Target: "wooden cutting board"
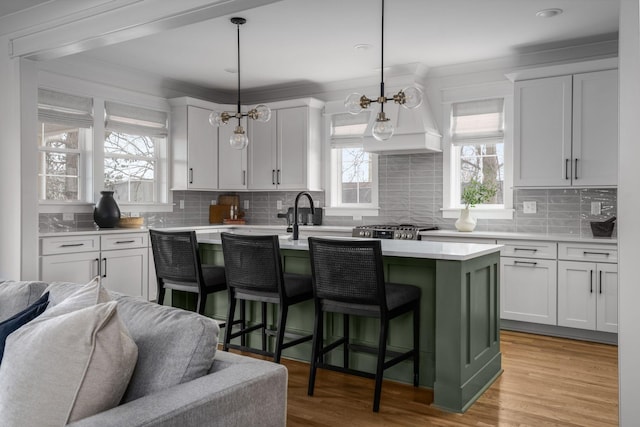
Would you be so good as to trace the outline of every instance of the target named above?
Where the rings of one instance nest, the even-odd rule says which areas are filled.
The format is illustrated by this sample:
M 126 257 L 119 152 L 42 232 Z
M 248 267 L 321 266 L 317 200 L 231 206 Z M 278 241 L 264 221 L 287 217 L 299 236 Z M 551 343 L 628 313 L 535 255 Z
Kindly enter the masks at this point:
M 230 205 L 223 205 L 217 204 L 219 205 L 209 205 L 209 224 L 222 224 L 224 220 L 230 218 Z
M 219 195 L 218 200 L 218 205 L 227 205 L 238 206 L 239 208 L 239 196 L 237 195 Z

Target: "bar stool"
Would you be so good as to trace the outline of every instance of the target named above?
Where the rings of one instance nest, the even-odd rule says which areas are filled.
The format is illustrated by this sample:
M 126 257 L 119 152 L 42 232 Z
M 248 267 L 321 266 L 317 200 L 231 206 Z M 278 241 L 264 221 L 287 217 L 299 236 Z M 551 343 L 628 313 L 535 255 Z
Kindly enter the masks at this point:
M 291 273 L 283 273 L 278 239 L 276 235 L 255 236 L 221 233 L 222 245 L 229 292 L 228 321 L 233 323 L 236 301 L 255 301 L 261 303 L 261 323 L 248 327 L 242 327 L 238 332 L 232 332 L 232 328 L 226 328 L 223 350 L 232 348 L 273 357 L 276 363 L 280 362 L 282 350 L 312 339 L 313 335 L 287 334 L 287 338 L 292 337 L 297 339 L 284 343 L 285 329 L 289 306 L 308 300 L 313 299 L 312 282 L 311 276 Z M 260 349 L 230 343 L 231 339 L 243 336 L 258 329 L 262 329 L 262 345 Z M 267 303 L 279 305 L 277 324 L 275 331 L 267 329 Z M 267 351 L 267 335 L 276 335 L 275 352 Z
M 375 387 L 373 411 L 378 413 L 384 370 L 406 359 L 413 358 L 413 383 L 417 388 L 419 379 L 419 326 L 421 289 L 415 286 L 399 284 L 385 283 L 380 240 L 364 240 L 360 241 L 325 239 L 309 237 L 309 245 L 313 282 L 315 309 L 315 319 L 308 393 L 309 397 L 313 395 L 317 368 L 323 368 L 375 379 Z M 408 312 L 413 312 L 413 349 L 403 353 L 387 351 L 386 344 L 389 333 L 389 320 Z M 380 327 L 378 348 L 351 345 L 349 338 L 349 315 L 379 318 Z M 332 343 L 324 344 L 323 327 L 323 313 L 339 313 L 343 314 L 344 336 Z M 377 354 L 377 368 L 375 374 L 349 368 L 349 349 Z M 325 362 L 325 355 L 343 344 L 343 366 L 337 366 Z M 387 356 L 392 358 L 386 362 Z
M 154 230 L 149 230 L 157 279 L 157 302 L 162 306 L 166 289 L 178 290 L 197 294 L 197 313 L 204 315 L 205 308 L 208 294 L 227 290 L 225 268 L 221 266 L 207 265 L 201 263 L 195 231 L 169 232 Z M 226 322 L 219 322 L 219 327 L 225 327 Z M 242 317 L 238 322 L 244 321 Z

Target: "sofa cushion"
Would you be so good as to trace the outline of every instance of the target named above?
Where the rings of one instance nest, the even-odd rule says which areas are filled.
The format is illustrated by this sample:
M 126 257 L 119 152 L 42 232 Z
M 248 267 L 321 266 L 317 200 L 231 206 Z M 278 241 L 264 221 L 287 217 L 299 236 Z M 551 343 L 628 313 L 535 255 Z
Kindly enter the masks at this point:
M 132 337 L 137 344 L 139 353 L 137 365 L 123 400 L 123 402 L 134 400 L 142 396 L 186 382 L 207 374 L 214 360 L 218 340 L 219 328 L 215 320 L 192 312 L 151 303 L 133 297 L 123 296 L 117 299 L 119 312 Z
M 10 335 L 7 340 L 3 362 L 0 368 L 0 425 L 23 426 L 60 426 L 117 406 L 124 393 L 136 363 L 137 349 L 118 315 L 116 301 L 78 308 L 93 287 L 94 294 L 101 294 L 94 284 L 80 288 L 77 295 L 73 295 L 55 307 L 46 311 L 39 317 Z
M 66 282 L 53 282 L 46 287 L 45 292 L 49 292 L 49 304 L 47 311 L 52 310 L 62 302 L 65 302 L 64 310 L 68 312 L 77 309 L 113 300 L 109 293 L 101 285 L 100 276 L 97 276 L 85 285 L 77 284 L 73 284 Z
M 0 322 L 7 320 L 31 305 L 38 300 L 47 286 L 45 282 L 27 281 L 5 281 L 0 284 Z
M 10 318 L 0 323 L 0 364 L 3 357 L 6 339 L 11 334 L 44 312 L 47 306 L 49 293 L 45 293 L 42 297 L 33 304 Z

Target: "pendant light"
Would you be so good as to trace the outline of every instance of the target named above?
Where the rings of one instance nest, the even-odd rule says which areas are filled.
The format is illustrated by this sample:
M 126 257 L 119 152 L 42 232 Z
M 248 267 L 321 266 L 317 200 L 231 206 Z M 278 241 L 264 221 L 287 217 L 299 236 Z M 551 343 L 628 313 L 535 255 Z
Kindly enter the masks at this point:
M 229 140 L 231 147 L 240 150 L 245 149 L 249 142 L 244 129 L 241 124 L 242 117 L 246 117 L 261 122 L 267 122 L 271 116 L 271 110 L 265 105 L 261 104 L 250 110 L 246 113 L 241 113 L 240 66 L 240 26 L 246 23 L 246 19 L 239 17 L 231 17 L 230 22 L 237 26 L 237 72 L 238 76 L 237 103 L 237 110 L 235 113 L 231 112 L 212 112 L 209 117 L 210 124 L 214 126 L 219 126 L 228 123 L 231 118 L 237 118 L 238 122 L 233 134 Z
M 371 99 L 359 93 L 353 93 L 348 96 L 345 101 L 345 106 L 348 112 L 355 115 L 360 113 L 365 109 L 369 107 L 372 102 L 376 102 L 380 103 L 380 111 L 377 116 L 372 132 L 374 138 L 380 141 L 385 141 L 390 139 L 394 132 L 393 125 L 386 116 L 384 110 L 384 104 L 388 101 L 392 100 L 406 108 L 410 109 L 418 107 L 422 102 L 422 93 L 419 88 L 412 86 L 403 89 L 390 98 L 385 97 L 384 88 L 384 0 L 382 0 L 381 51 L 381 72 L 380 95 L 377 99 Z

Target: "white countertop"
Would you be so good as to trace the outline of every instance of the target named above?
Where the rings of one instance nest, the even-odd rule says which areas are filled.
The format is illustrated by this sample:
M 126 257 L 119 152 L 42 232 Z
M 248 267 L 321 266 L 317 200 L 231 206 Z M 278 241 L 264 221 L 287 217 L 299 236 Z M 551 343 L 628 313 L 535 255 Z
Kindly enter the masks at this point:
M 400 257 L 463 261 L 500 251 L 502 245 L 445 242 L 389 240 L 381 240 L 383 255 Z M 290 240 L 289 236 L 284 235 L 279 239 L 280 249 L 304 250 L 308 251 L 309 248 L 307 239 L 302 239 L 295 241 Z M 198 234 L 198 242 L 212 244 L 221 244 L 219 232 Z M 333 239 L 351 239 L 351 237 L 317 236 Z
M 454 230 L 434 230 L 420 232 L 421 239 L 427 239 L 431 236 L 440 237 L 454 237 L 472 241 L 476 239 L 517 240 L 530 240 L 562 242 L 609 244 L 617 244 L 617 238 L 595 237 L 581 237 L 576 235 L 560 234 L 525 233 L 484 231 L 460 232 Z M 222 230 L 251 230 L 272 232 L 276 234 L 286 234 L 286 225 L 231 225 L 215 224 L 213 225 L 173 227 L 151 227 L 161 230 L 168 231 L 195 230 L 197 234 L 215 232 Z M 67 231 L 63 230 L 52 232 L 40 233 L 39 237 L 59 237 L 63 235 L 71 236 L 76 235 L 97 234 L 149 232 L 147 226 L 138 228 L 122 228 L 100 229 L 89 228 L 84 230 Z M 313 231 L 313 234 L 320 235 L 324 233 L 344 233 L 345 237 L 350 236 L 353 226 L 338 226 L 322 225 L 318 226 L 308 225 L 299 227 L 301 232 Z
M 430 231 L 423 231 L 419 233 L 422 239 L 427 239 L 431 236 L 438 237 L 452 237 L 471 240 L 477 238 L 503 240 L 532 240 L 562 242 L 589 243 L 598 243 L 617 244 L 617 239 L 612 237 L 580 237 L 579 235 L 561 234 L 522 233 L 512 232 L 479 231 L 467 232 L 461 232 L 454 230 L 432 230 Z
M 148 232 L 149 228 L 165 231 L 176 231 L 195 230 L 197 234 L 225 230 L 235 230 L 250 229 L 270 231 L 275 231 L 275 234 L 282 234 L 286 233 L 287 225 L 240 225 L 234 224 L 230 225 L 216 224 L 211 225 L 197 226 L 165 227 L 147 227 L 145 226 L 137 228 L 105 228 L 101 229 L 95 228 L 90 228 L 79 230 L 62 230 L 50 232 L 40 233 L 38 237 L 59 237 L 63 235 L 68 236 L 92 234 L 131 233 Z M 298 227 L 300 231 L 330 232 L 351 233 L 353 227 L 343 226 L 324 226 L 302 225 Z

